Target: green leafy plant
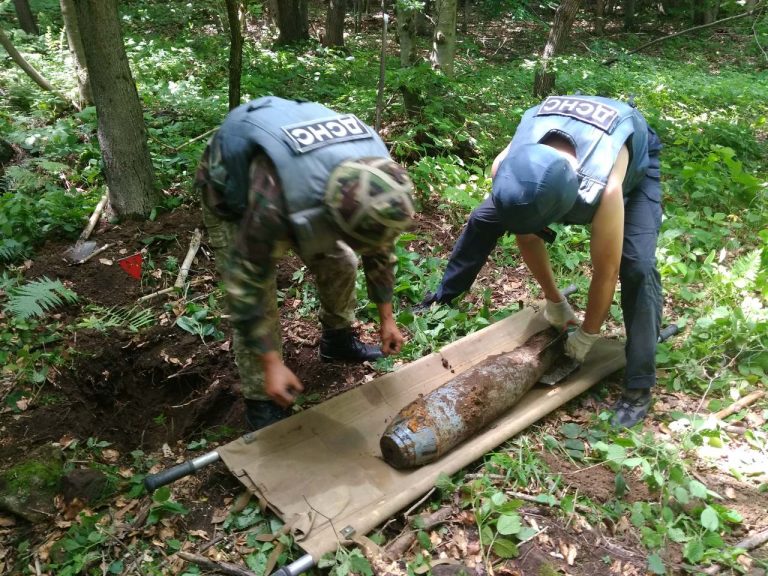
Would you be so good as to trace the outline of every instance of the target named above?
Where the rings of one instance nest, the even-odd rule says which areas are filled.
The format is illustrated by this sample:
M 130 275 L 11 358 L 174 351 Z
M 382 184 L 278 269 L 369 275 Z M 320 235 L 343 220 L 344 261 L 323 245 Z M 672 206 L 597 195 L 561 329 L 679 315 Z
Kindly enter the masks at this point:
M 336 576 L 346 576 L 353 573 L 365 576 L 373 576 L 373 571 L 369 561 L 365 557 L 360 550 L 356 548 L 348 549 L 340 545 L 334 553 L 329 553 L 323 556 L 318 563 L 318 567 L 322 569 L 327 569 L 329 574 Z
M 4 307 L 11 314 L 23 320 L 42 316 L 47 312 L 61 305 L 75 303 L 78 298 L 76 293 L 64 286 L 60 280 L 52 280 L 44 276 L 40 278 L 12 288 L 8 292 L 7 297 L 8 299 Z
M 210 308 L 193 303 L 189 303 L 186 308 L 185 314 L 177 318 L 176 325 L 188 332 L 197 335 L 204 341 L 206 337 L 210 336 L 218 340 L 223 339 L 223 333 L 217 329 L 219 318 L 212 316 Z
M 165 517 L 177 515 L 184 515 L 188 513 L 188 509 L 182 505 L 170 499 L 170 488 L 167 486 L 163 486 L 154 491 L 152 495 L 152 502 L 146 522 L 147 526 L 155 524 Z
M 518 511 L 523 504 L 521 500 L 511 499 L 501 490 L 493 486 L 488 486 L 481 478 L 461 487 L 462 500 L 471 507 L 474 512 L 476 522 L 479 532 L 481 544 L 500 558 L 514 558 L 519 554 L 518 543 L 524 541 L 533 536 L 536 532 L 533 528 L 524 525 L 522 518 Z
M 650 488 L 662 495 L 657 502 L 636 501 L 629 507 L 631 523 L 639 530 L 644 543 L 652 551 L 662 549 L 670 542 L 682 545 L 684 558 L 695 565 L 707 559 L 721 559 L 723 543 L 721 533 L 730 530 L 730 526 L 741 521 L 740 515 L 711 500 L 715 494 L 709 491 L 705 485 L 688 474 L 685 463 L 680 456 L 680 448 L 670 443 L 659 443 L 651 434 L 643 435 L 630 431 L 627 436 L 617 437 L 611 442 L 600 440 L 590 446 L 604 463 L 616 472 L 616 494 L 619 499 L 628 491 L 625 476 L 628 471 L 638 471 Z M 661 557 L 657 555 L 648 560 L 656 573 L 661 573 Z M 692 434 L 686 440 L 694 445 L 702 441 L 701 428 L 698 435 Z
M 110 539 L 106 529 L 99 524 L 101 514 L 91 515 L 81 515 L 76 523 L 68 529 L 66 533 L 51 549 L 51 560 L 48 567 L 61 576 L 75 576 L 79 574 L 88 573 L 89 568 L 102 559 L 102 546 Z

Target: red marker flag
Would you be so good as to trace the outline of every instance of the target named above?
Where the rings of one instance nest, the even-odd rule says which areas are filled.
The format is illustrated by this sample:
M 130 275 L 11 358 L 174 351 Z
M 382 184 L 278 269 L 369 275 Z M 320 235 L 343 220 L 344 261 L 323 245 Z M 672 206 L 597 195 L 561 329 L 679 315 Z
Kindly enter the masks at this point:
M 138 280 L 141 279 L 143 258 L 141 253 L 137 253 L 135 254 L 118 260 L 118 263 L 122 269 L 132 277 Z

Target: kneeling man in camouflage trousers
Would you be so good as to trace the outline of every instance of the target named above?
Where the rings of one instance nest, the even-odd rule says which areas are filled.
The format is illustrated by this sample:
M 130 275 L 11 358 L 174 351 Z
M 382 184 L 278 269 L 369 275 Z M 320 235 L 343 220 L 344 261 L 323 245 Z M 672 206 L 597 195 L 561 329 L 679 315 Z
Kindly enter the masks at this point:
M 196 176 L 196 187 L 202 195 L 204 221 L 217 258 L 217 267 L 225 282 L 234 333 L 234 350 L 246 403 L 246 421 L 251 430 L 262 428 L 290 414 L 289 407 L 303 387 L 296 375 L 283 363 L 276 289 L 276 264 L 288 248 L 292 248 L 316 278 L 321 310 L 322 337 L 319 351 L 322 359 L 361 362 L 400 352 L 403 340 L 392 311 L 394 241 L 413 222 L 412 184 L 405 170 L 393 161 L 378 134 L 352 114 L 340 114 L 316 103 L 261 97 L 231 111 L 206 148 Z M 361 254 L 369 298 L 378 305 L 381 347 L 362 344 L 351 327 L 354 320 L 357 253 Z

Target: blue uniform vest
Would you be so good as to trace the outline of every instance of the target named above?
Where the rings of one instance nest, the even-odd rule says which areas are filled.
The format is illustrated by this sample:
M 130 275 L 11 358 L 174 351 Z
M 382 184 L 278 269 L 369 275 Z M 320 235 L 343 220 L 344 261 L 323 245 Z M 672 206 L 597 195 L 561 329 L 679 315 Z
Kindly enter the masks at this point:
M 511 142 L 509 154 L 514 154 L 516 148 L 525 144 L 538 143 L 550 135 L 556 134 L 564 137 L 572 143 L 576 152 L 579 186 L 578 197 L 572 209 L 562 219 L 563 223 L 584 224 L 592 221 L 621 147 L 627 145 L 630 157 L 626 175 L 623 182 L 623 192 L 626 197 L 640 182 L 645 175 L 649 165 L 648 146 L 648 125 L 640 113 L 632 106 L 612 99 L 590 96 L 551 96 L 540 104 L 526 111 Z
M 301 102 L 274 97 L 263 97 L 239 106 L 229 113 L 210 143 L 209 173 L 216 186 L 223 191 L 229 208 L 235 213 L 242 214 L 248 204 L 249 170 L 252 157 L 259 149 L 267 154 L 275 165 L 280 180 L 289 215 L 321 206 L 328 178 L 332 170 L 341 162 L 366 157 L 389 157 L 388 150 L 379 136 L 369 127 L 352 114 L 339 114 L 317 103 Z

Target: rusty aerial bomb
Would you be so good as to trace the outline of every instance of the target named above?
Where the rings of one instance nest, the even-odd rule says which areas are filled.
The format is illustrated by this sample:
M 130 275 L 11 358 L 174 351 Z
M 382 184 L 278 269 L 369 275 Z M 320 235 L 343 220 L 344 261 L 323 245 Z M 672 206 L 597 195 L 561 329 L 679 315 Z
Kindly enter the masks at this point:
M 430 463 L 492 422 L 516 403 L 556 361 L 564 357 L 563 340 L 554 329 L 548 329 L 533 336 L 523 345 L 508 353 L 491 356 L 403 408 L 390 423 L 380 439 L 380 447 L 384 460 L 393 467 L 399 469 L 411 468 Z

